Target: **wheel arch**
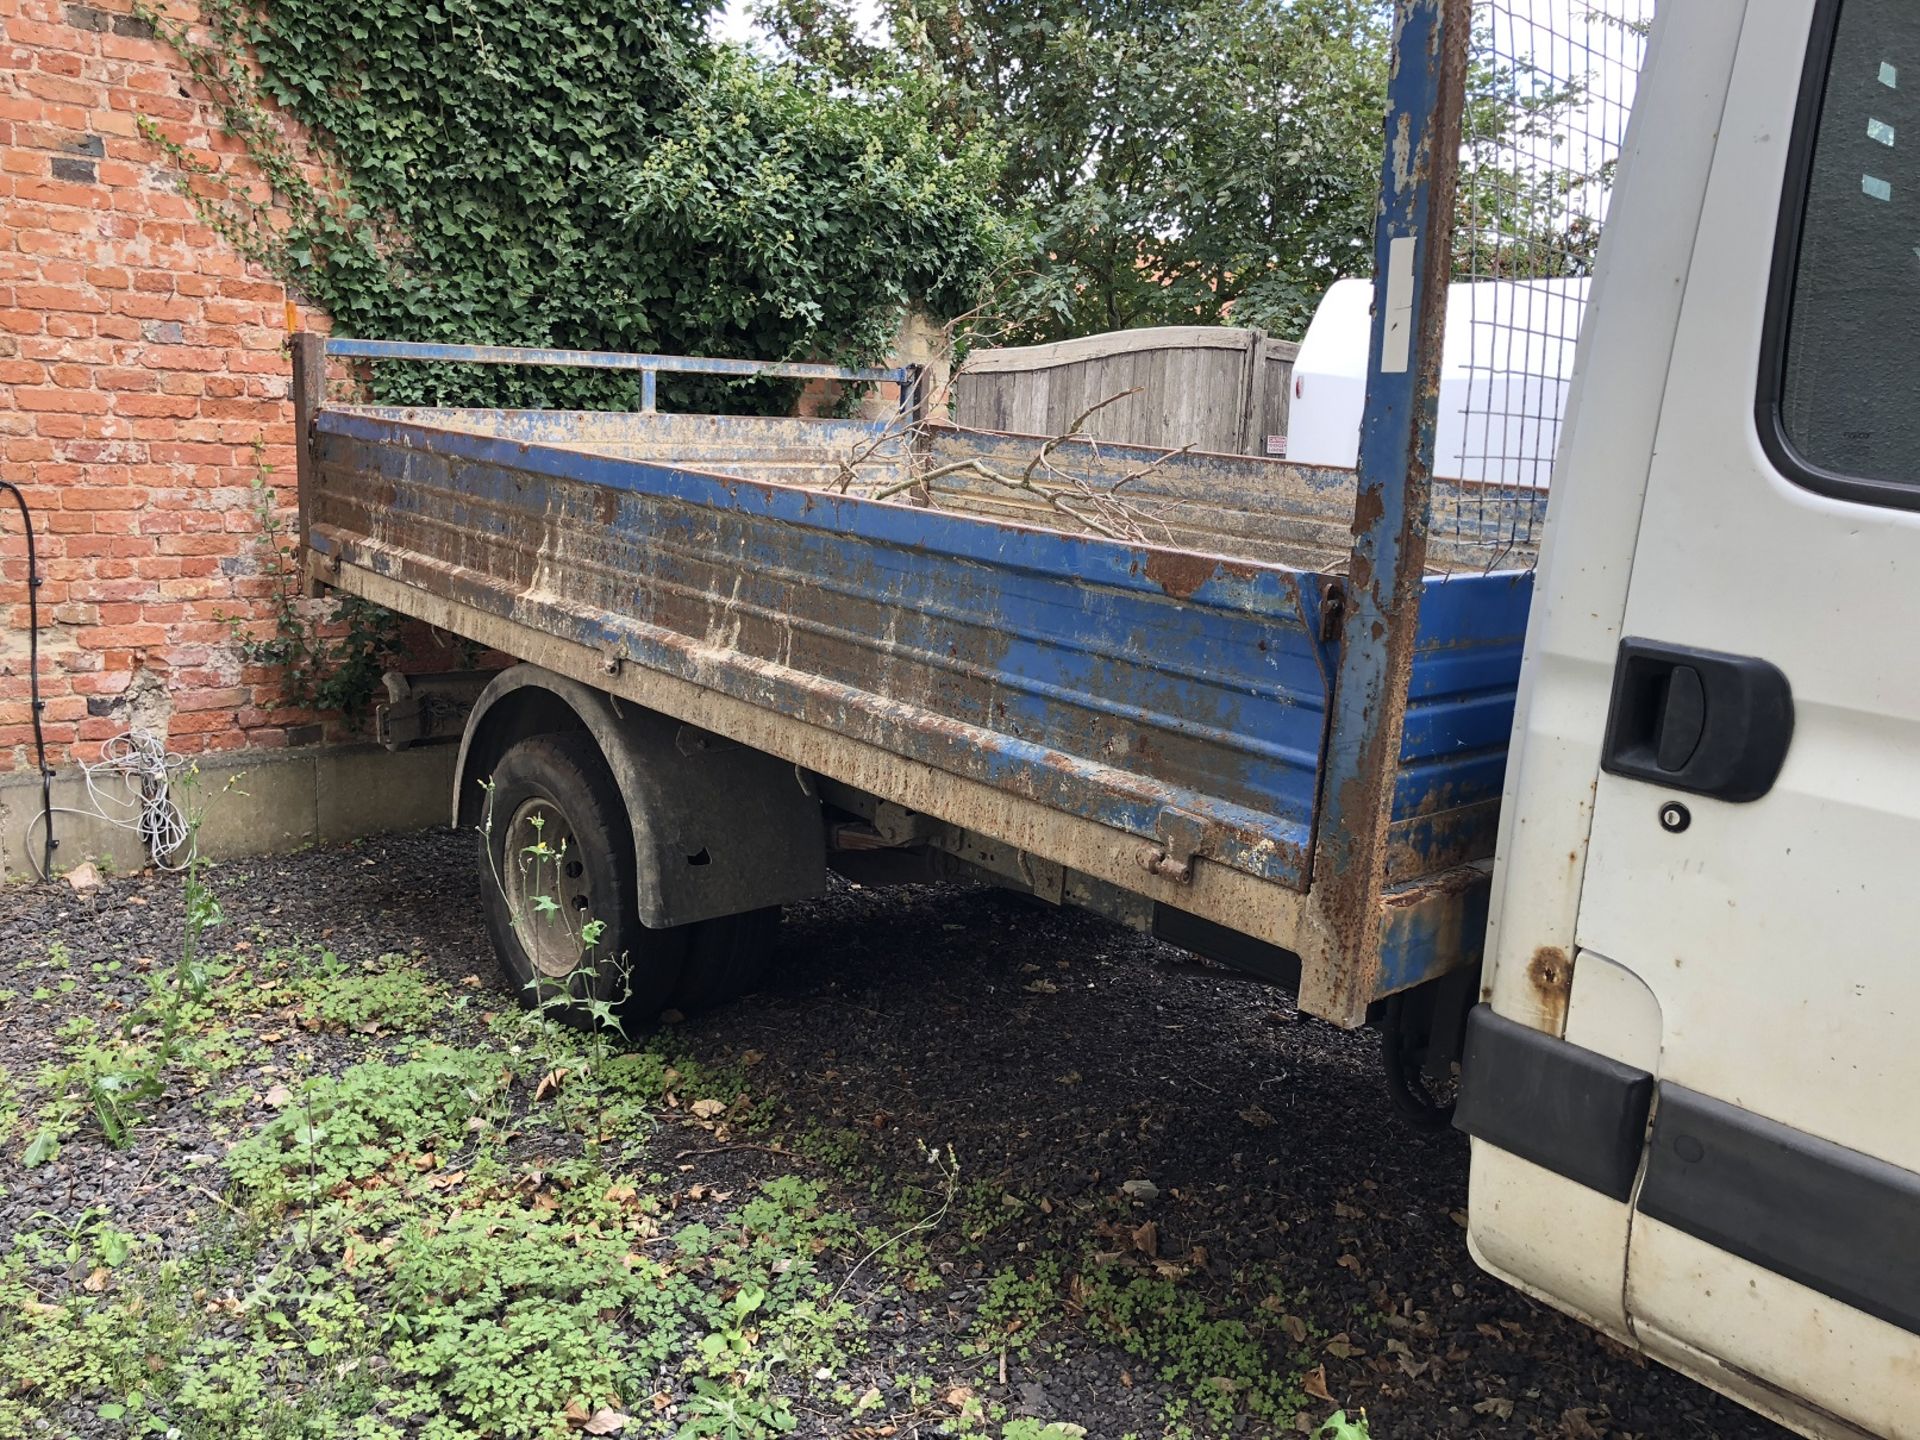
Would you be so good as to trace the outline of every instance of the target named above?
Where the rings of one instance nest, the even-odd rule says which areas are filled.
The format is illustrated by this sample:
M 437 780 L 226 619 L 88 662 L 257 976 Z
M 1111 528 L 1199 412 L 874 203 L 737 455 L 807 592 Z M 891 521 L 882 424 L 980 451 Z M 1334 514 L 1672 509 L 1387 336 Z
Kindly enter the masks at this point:
M 483 820 L 486 780 L 512 744 L 535 735 L 582 729 L 593 738 L 612 774 L 634 836 L 639 919 L 650 928 L 663 928 L 808 898 L 825 888 L 825 840 L 819 802 L 789 764 L 772 756 L 728 742 L 536 665 L 522 663 L 497 674 L 478 698 L 469 716 L 454 769 L 453 823 L 459 828 L 477 827 Z

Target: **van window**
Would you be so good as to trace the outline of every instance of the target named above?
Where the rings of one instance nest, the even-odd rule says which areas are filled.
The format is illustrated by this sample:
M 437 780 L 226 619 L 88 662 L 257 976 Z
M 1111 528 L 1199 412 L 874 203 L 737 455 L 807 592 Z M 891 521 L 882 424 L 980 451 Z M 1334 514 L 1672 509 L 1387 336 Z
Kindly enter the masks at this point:
M 1821 9 L 1832 47 L 1825 57 L 1823 86 L 1809 85 L 1804 95 L 1818 106 L 1809 155 L 1802 155 L 1806 183 L 1790 285 L 1786 323 L 1779 363 L 1778 422 L 1793 459 L 1816 473 L 1795 476 L 1816 487 L 1910 506 L 1920 499 L 1920 8 L 1910 0 L 1840 0 Z M 1868 488 L 1827 483 L 1844 477 L 1879 483 Z

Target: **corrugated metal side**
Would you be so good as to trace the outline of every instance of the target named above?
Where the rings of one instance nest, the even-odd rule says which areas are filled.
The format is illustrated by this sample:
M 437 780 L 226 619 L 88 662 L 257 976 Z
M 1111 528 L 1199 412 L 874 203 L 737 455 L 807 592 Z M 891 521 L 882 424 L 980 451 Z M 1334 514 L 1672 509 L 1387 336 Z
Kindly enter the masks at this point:
M 1468 861 L 1490 858 L 1512 723 L 1533 573 L 1498 572 L 1491 574 L 1428 578 L 1424 584 L 1390 824 L 1387 881 L 1392 883 Z
M 1478 959 L 1483 945 L 1499 807 L 1533 577 L 1530 571 L 1444 577 L 1425 581 L 1388 834 L 1376 997 L 1402 990 Z
M 1305 887 L 1328 683 L 1319 635 L 1322 581 L 1295 571 L 720 476 L 660 464 L 331 410 L 315 419 L 312 545 L 372 570 L 1094 820 L 1148 840 L 1185 839 L 1199 855 L 1298 890 Z

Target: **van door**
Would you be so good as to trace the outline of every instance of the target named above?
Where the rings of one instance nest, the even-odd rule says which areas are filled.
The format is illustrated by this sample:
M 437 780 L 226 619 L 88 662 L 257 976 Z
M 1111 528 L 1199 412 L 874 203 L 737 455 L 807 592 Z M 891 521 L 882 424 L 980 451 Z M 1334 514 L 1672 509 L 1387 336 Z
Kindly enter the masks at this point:
M 1920 7 L 1907 0 L 1768 0 L 1742 26 L 1681 306 L 1630 576 L 1576 926 L 1575 1009 L 1588 957 L 1630 970 L 1658 1004 L 1658 1046 L 1651 1133 L 1632 1202 L 1624 1307 L 1636 1341 L 1685 1368 L 1810 1402 L 1812 1410 L 1880 1435 L 1920 1436 L 1920 701 Z

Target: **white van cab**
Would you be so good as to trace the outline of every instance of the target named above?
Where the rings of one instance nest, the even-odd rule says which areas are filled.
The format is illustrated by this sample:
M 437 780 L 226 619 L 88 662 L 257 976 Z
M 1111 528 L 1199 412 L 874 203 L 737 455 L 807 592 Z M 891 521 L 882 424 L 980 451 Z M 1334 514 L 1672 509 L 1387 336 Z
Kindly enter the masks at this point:
M 1668 0 L 1655 21 L 1569 395 L 1531 618 L 1504 799 L 1483 996 L 1470 1024 L 1458 1123 L 1473 1135 L 1470 1245 L 1489 1271 L 1812 1436 L 1920 1435 L 1920 887 L 1920 543 L 1920 5 L 1905 0 Z

